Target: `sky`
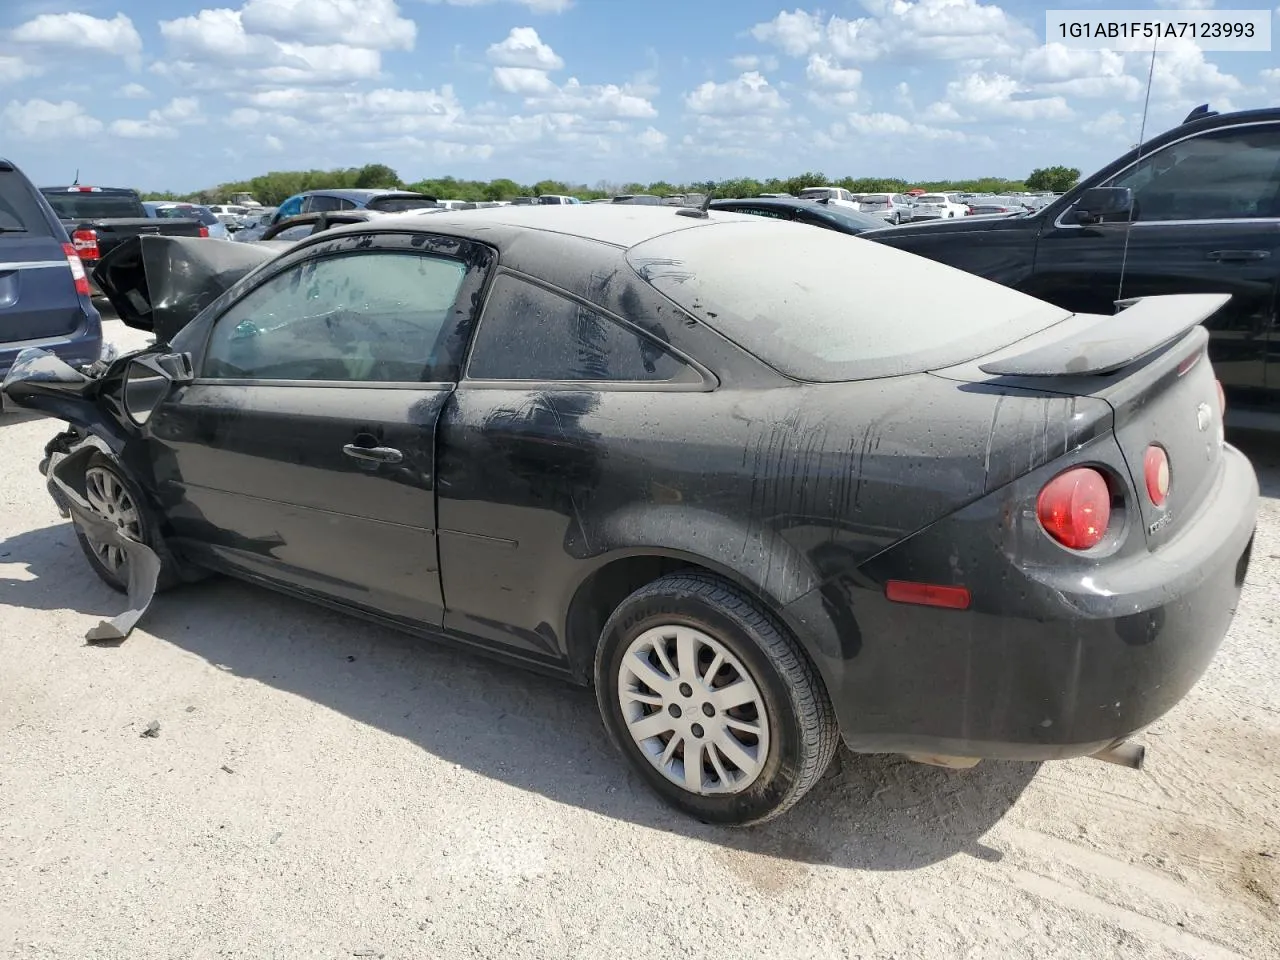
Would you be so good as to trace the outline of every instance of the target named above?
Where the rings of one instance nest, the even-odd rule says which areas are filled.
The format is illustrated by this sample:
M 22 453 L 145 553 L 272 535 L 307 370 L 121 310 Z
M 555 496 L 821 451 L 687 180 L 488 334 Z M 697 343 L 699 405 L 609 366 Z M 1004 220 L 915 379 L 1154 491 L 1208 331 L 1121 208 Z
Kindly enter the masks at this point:
M 789 176 L 817 170 L 831 177 L 894 176 L 912 180 L 1025 175 L 1036 167 L 1066 164 L 1091 173 L 1138 141 L 1152 58 L 1147 53 L 1077 50 L 1045 43 L 1045 9 L 1209 7 L 1214 0 L 1064 0 L 1045 6 L 1017 0 L 833 0 L 820 7 L 782 5 L 773 0 L 224 0 L 5 0 L 0 5 L 0 154 L 20 165 L 38 184 L 84 183 L 186 192 L 277 170 L 388 164 L 406 181 L 448 175 L 532 183 L 545 178 L 588 184 Z M 1280 104 L 1280 52 L 1214 53 L 1170 42 L 1156 54 L 1146 134 L 1168 130 L 1200 102 L 1222 111 Z M 1229 9 L 1270 9 L 1274 1 L 1224 0 Z M 1273 31 L 1280 37 L 1280 8 L 1272 9 Z

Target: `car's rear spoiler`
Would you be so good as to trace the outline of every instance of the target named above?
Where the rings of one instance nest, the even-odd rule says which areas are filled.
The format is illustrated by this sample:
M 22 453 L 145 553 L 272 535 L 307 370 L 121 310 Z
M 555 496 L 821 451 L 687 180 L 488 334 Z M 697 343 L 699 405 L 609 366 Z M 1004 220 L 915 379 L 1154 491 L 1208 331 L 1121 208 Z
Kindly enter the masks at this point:
M 1116 315 L 1075 314 L 1031 339 L 1039 344 L 1024 352 L 982 363 L 978 368 L 986 374 L 1010 376 L 1081 376 L 1107 374 L 1123 368 L 1176 341 L 1227 303 L 1229 294 L 1187 294 L 1154 296 L 1118 302 L 1119 311 Z
M 128 326 L 153 332 L 160 342 L 167 342 L 205 307 L 258 265 L 279 256 L 291 243 L 245 243 L 190 237 L 142 235 L 126 239 L 103 257 L 93 272 L 94 279 L 121 319 Z

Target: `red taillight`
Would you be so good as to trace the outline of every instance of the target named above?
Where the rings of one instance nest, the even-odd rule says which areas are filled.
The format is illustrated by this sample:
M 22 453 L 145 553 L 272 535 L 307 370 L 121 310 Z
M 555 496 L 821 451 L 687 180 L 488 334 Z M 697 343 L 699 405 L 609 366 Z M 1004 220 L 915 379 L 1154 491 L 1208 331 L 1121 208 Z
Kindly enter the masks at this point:
M 1215 380 L 1220 409 L 1220 414 L 1224 416 L 1226 408 L 1226 400 L 1224 388 L 1220 380 Z
M 939 607 L 950 609 L 967 609 L 970 604 L 971 596 L 967 588 L 960 586 L 943 585 L 895 580 L 888 580 L 885 585 L 885 595 L 889 601 Z
M 209 238 L 209 231 L 207 226 L 201 225 L 199 228 L 199 238 Z
M 92 260 L 99 260 L 99 251 L 96 231 L 91 229 L 80 229 L 73 232 L 71 239 L 75 251 L 81 259 Z
M 1144 475 L 1146 488 L 1151 502 L 1158 507 L 1163 506 L 1167 498 L 1170 486 L 1170 468 L 1167 454 L 1164 449 L 1155 445 L 1149 446 L 1144 457 Z
M 975 211 L 972 205 L 966 208 L 966 215 L 975 215 Z
M 1041 492 L 1037 502 L 1037 512 L 1041 525 L 1050 536 L 1066 547 L 1078 550 L 1087 550 L 1098 544 L 1106 534 L 1110 520 L 1110 491 L 1105 478 L 1097 469 L 1081 467 L 1069 470 L 1050 481 Z
M 91 295 L 89 280 L 82 261 L 75 247 L 70 243 L 61 245 L 72 273 L 77 294 L 87 297 Z

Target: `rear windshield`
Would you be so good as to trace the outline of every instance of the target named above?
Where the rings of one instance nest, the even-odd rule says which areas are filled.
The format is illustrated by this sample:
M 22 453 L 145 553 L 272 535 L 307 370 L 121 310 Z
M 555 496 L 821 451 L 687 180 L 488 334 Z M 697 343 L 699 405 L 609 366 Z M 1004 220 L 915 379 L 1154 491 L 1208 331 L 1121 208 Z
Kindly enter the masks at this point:
M 52 191 L 42 191 L 58 217 L 64 220 L 116 219 L 140 218 L 147 215 L 137 197 L 131 194 Z
M 434 199 L 423 196 L 390 196 L 376 198 L 367 204 L 367 209 L 382 212 L 398 212 L 419 209 L 434 208 L 438 206 Z
M 888 204 L 891 198 L 887 195 L 877 195 L 873 194 L 864 196 L 862 202 L 873 204 Z
M 18 232 L 48 236 L 52 233 L 33 190 L 23 175 L 14 170 L 0 172 L 0 233 Z
M 811 188 L 800 191 L 799 197 L 804 198 L 809 198 L 813 197 L 820 198 L 824 198 L 833 192 L 825 188 Z
M 677 231 L 638 244 L 627 253 L 629 264 L 644 279 L 687 312 L 786 375 L 800 380 L 824 382 L 855 380 L 919 373 L 972 360 L 1037 332 L 1069 316 L 1068 312 L 999 284 L 873 241 L 793 223 L 752 219 L 718 223 Z M 911 296 L 862 296 L 858 291 L 911 289 Z
M 939 204 L 947 202 L 947 197 L 940 195 L 923 195 L 918 198 L 920 202 L 924 203 Z

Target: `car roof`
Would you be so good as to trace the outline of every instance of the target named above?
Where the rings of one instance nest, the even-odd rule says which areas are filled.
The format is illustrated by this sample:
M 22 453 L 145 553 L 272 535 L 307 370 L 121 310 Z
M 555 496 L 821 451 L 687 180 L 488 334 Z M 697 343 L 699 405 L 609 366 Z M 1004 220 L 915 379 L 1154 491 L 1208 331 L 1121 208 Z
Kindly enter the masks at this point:
M 303 196 L 312 195 L 318 195 L 364 201 L 383 196 L 425 196 L 412 191 L 390 188 L 379 189 L 363 188 L 336 188 L 332 189 L 319 189 L 304 191 L 299 194 Z
M 625 249 L 662 235 L 731 220 L 756 222 L 757 218 L 744 214 L 723 213 L 711 220 L 677 213 L 686 208 L 634 205 L 577 204 L 565 205 L 510 206 L 438 213 L 428 217 L 411 214 L 389 214 L 375 221 L 380 230 L 406 228 L 436 233 L 442 232 L 483 242 L 488 239 L 499 247 L 521 235 L 541 231 L 592 241 Z M 353 225 L 338 229 L 346 232 L 368 229 L 366 225 Z

